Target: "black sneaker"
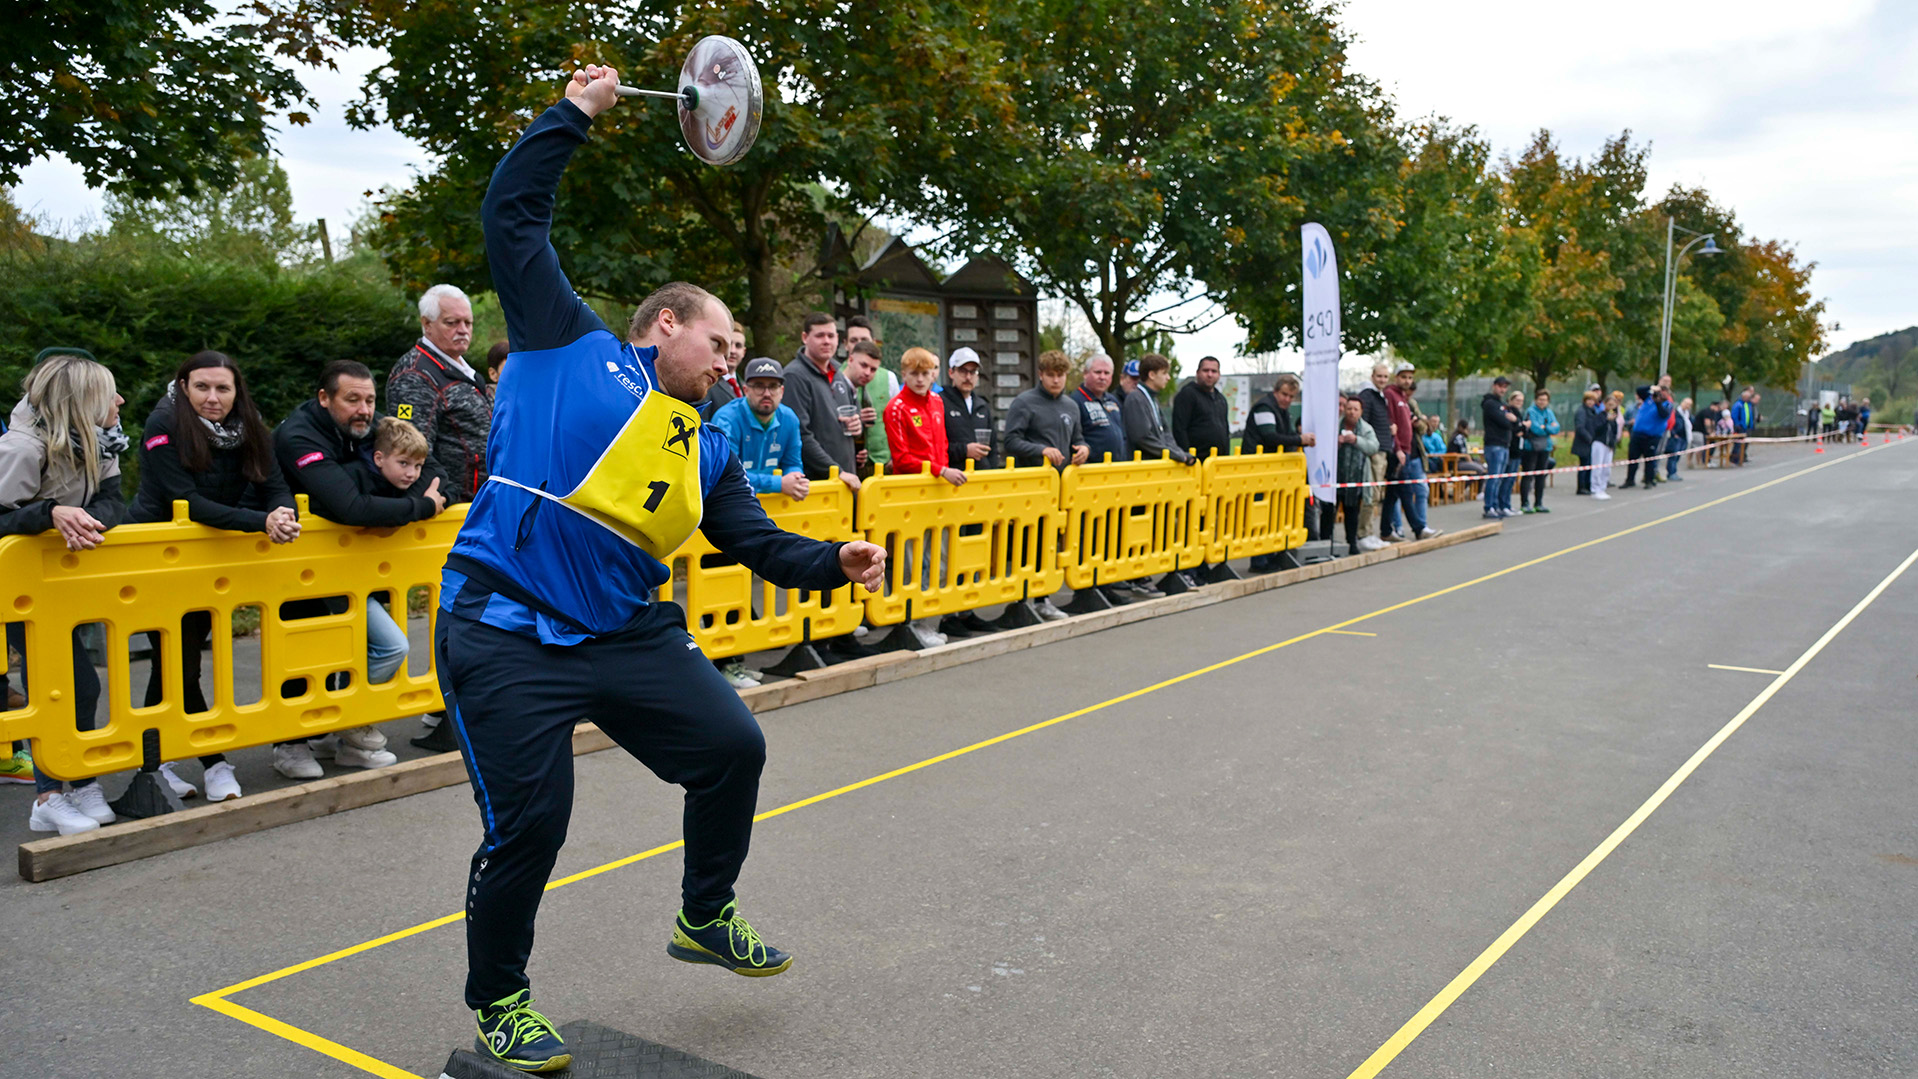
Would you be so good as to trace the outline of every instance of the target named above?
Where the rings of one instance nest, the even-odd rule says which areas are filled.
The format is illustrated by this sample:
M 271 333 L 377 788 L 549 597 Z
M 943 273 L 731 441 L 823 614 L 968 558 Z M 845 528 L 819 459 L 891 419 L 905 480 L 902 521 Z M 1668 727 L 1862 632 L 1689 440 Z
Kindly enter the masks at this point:
M 408 740 L 413 746 L 436 753 L 457 752 L 460 748 L 449 720 L 441 712 L 441 721 L 436 725 L 426 729 L 424 733 Z
M 728 903 L 718 918 L 698 926 L 689 924 L 682 910 L 676 918 L 672 939 L 667 948 L 669 956 L 687 963 L 718 965 L 744 976 L 767 977 L 783 973 L 791 966 L 792 956 L 764 943 L 748 923 L 736 913 L 736 903 Z
M 538 1073 L 558 1071 L 569 1066 L 572 1058 L 554 1025 L 531 1007 L 532 1000 L 529 989 L 522 991 L 475 1011 L 478 1033 L 476 1048 L 480 1053 L 520 1071 Z
M 938 632 L 949 637 L 964 638 L 972 637 L 975 631 L 956 615 L 948 615 L 941 619 L 938 625 Z

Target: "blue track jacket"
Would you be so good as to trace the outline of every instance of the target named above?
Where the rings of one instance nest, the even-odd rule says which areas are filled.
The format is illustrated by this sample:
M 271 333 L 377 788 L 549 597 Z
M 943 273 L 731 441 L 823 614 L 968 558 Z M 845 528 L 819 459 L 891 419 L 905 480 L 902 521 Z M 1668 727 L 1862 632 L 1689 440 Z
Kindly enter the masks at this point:
M 741 464 L 751 487 L 759 494 L 781 493 L 781 474 L 803 471 L 799 422 L 795 412 L 783 404 L 777 406 L 769 425 L 762 425 L 744 398 L 735 398 L 718 408 L 709 422 L 725 434 Z
M 637 621 L 671 572 L 664 561 L 695 529 L 765 579 L 783 587 L 829 590 L 848 583 L 838 564 L 838 545 L 783 533 L 765 515 L 724 433 L 701 422 L 693 406 L 656 391 L 655 350 L 624 343 L 575 295 L 548 238 L 557 187 L 573 152 L 586 138 L 591 120 L 571 102 L 560 102 L 538 117 L 495 169 L 481 209 L 488 259 L 514 351 L 499 388 L 487 449 L 490 476 L 476 494 L 443 573 L 441 606 L 451 613 L 563 645 L 618 631 Z

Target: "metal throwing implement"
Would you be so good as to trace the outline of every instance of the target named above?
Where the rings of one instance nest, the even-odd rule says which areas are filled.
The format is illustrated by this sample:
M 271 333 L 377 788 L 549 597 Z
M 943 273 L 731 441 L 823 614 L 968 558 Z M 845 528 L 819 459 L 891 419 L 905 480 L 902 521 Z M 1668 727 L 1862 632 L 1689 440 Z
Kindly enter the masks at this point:
M 616 92 L 623 97 L 649 97 L 676 100 L 681 131 L 690 150 L 700 159 L 717 167 L 732 164 L 744 156 L 756 140 L 763 112 L 763 91 L 758 69 L 740 41 L 721 35 L 709 35 L 696 43 L 681 68 L 679 91 L 658 91 L 620 85 Z

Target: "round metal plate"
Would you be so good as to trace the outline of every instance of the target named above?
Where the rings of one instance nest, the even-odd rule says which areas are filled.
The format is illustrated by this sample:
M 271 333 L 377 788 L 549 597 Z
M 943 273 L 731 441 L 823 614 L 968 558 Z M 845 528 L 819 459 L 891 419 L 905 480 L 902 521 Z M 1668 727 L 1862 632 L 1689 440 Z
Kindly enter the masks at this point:
M 697 92 L 697 106 L 689 109 L 682 99 L 679 115 L 683 136 L 694 154 L 711 165 L 723 166 L 741 159 L 754 143 L 760 125 L 763 107 L 763 92 L 758 70 L 742 44 L 729 37 L 714 34 L 697 41 L 681 70 L 681 89 L 690 87 Z

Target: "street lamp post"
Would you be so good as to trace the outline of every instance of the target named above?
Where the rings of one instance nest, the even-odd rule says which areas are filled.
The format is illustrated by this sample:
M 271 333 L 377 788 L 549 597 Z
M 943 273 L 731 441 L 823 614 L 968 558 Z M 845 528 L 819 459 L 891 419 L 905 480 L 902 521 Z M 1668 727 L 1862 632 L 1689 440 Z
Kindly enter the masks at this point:
M 1693 246 L 1703 242 L 1704 246 L 1697 252 L 1702 255 L 1718 254 L 1723 251 L 1716 246 L 1713 234 L 1700 233 L 1674 225 L 1676 220 L 1668 216 L 1664 299 L 1661 338 L 1661 349 L 1659 374 L 1662 379 L 1668 372 L 1669 348 L 1674 311 L 1676 272 L 1677 264 Z M 1674 232 L 1682 232 L 1694 237 L 1673 256 Z

